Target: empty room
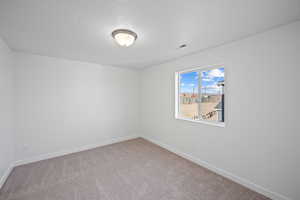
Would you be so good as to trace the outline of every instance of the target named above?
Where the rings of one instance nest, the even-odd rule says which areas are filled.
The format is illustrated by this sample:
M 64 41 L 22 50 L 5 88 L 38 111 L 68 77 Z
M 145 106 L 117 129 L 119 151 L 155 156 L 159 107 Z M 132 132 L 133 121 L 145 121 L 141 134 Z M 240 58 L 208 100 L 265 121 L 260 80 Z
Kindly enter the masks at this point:
M 300 129 L 296 123 L 300 112 L 299 78 L 300 70 L 300 0 L 134 0 L 0 0 L 0 200 L 300 200 Z

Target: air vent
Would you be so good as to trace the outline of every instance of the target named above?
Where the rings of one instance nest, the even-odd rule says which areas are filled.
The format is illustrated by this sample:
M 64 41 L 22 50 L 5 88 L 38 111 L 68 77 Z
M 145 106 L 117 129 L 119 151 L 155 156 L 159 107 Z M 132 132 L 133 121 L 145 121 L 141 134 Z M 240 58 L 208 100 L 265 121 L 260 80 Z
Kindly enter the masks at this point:
M 180 48 L 186 48 L 188 46 L 185 44 L 183 44 L 178 47 Z

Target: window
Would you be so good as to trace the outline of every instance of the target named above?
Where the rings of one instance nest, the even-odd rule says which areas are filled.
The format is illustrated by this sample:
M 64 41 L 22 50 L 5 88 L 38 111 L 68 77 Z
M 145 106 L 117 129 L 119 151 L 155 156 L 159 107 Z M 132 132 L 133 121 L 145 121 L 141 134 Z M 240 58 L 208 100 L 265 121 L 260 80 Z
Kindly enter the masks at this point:
M 187 70 L 180 72 L 176 72 L 176 95 L 175 100 L 176 110 L 175 114 L 177 119 L 189 120 L 190 121 L 201 122 L 223 126 L 225 122 L 225 75 L 224 67 L 220 66 L 214 67 Z

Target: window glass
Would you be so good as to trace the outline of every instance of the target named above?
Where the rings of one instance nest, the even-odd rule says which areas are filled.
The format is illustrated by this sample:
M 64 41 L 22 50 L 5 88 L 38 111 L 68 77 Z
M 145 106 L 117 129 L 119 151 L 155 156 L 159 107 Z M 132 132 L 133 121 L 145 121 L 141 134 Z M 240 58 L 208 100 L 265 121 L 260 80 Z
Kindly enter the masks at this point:
M 211 121 L 215 121 L 224 122 L 224 85 L 225 87 L 224 78 L 224 68 L 219 68 L 210 70 L 202 71 L 201 74 L 201 94 L 200 98 L 201 98 L 199 107 L 201 119 Z
M 180 92 L 179 96 L 180 102 L 179 108 L 181 117 L 189 119 L 198 119 L 198 104 L 197 102 L 199 97 L 198 94 L 199 87 L 198 86 L 199 82 L 198 78 L 199 80 L 198 72 L 189 72 L 185 73 L 181 73 L 180 76 Z
M 179 118 L 198 121 L 221 122 L 225 122 L 224 114 L 225 106 L 225 90 L 224 67 L 217 68 L 200 69 L 182 72 L 178 72 L 178 78 L 177 82 L 178 86 L 177 97 L 176 96 L 178 108 L 177 106 L 176 116 Z

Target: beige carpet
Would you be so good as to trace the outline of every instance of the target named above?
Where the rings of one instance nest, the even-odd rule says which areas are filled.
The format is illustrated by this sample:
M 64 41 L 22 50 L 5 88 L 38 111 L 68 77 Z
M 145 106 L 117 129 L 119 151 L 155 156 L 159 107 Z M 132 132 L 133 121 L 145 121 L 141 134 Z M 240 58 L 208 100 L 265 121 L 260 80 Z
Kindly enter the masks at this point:
M 135 139 L 94 149 L 34 163 L 17 167 L 13 171 L 0 192 L 0 199 L 3 200 L 266 200 L 267 198 L 197 165 L 178 156 L 162 148 L 142 139 Z

